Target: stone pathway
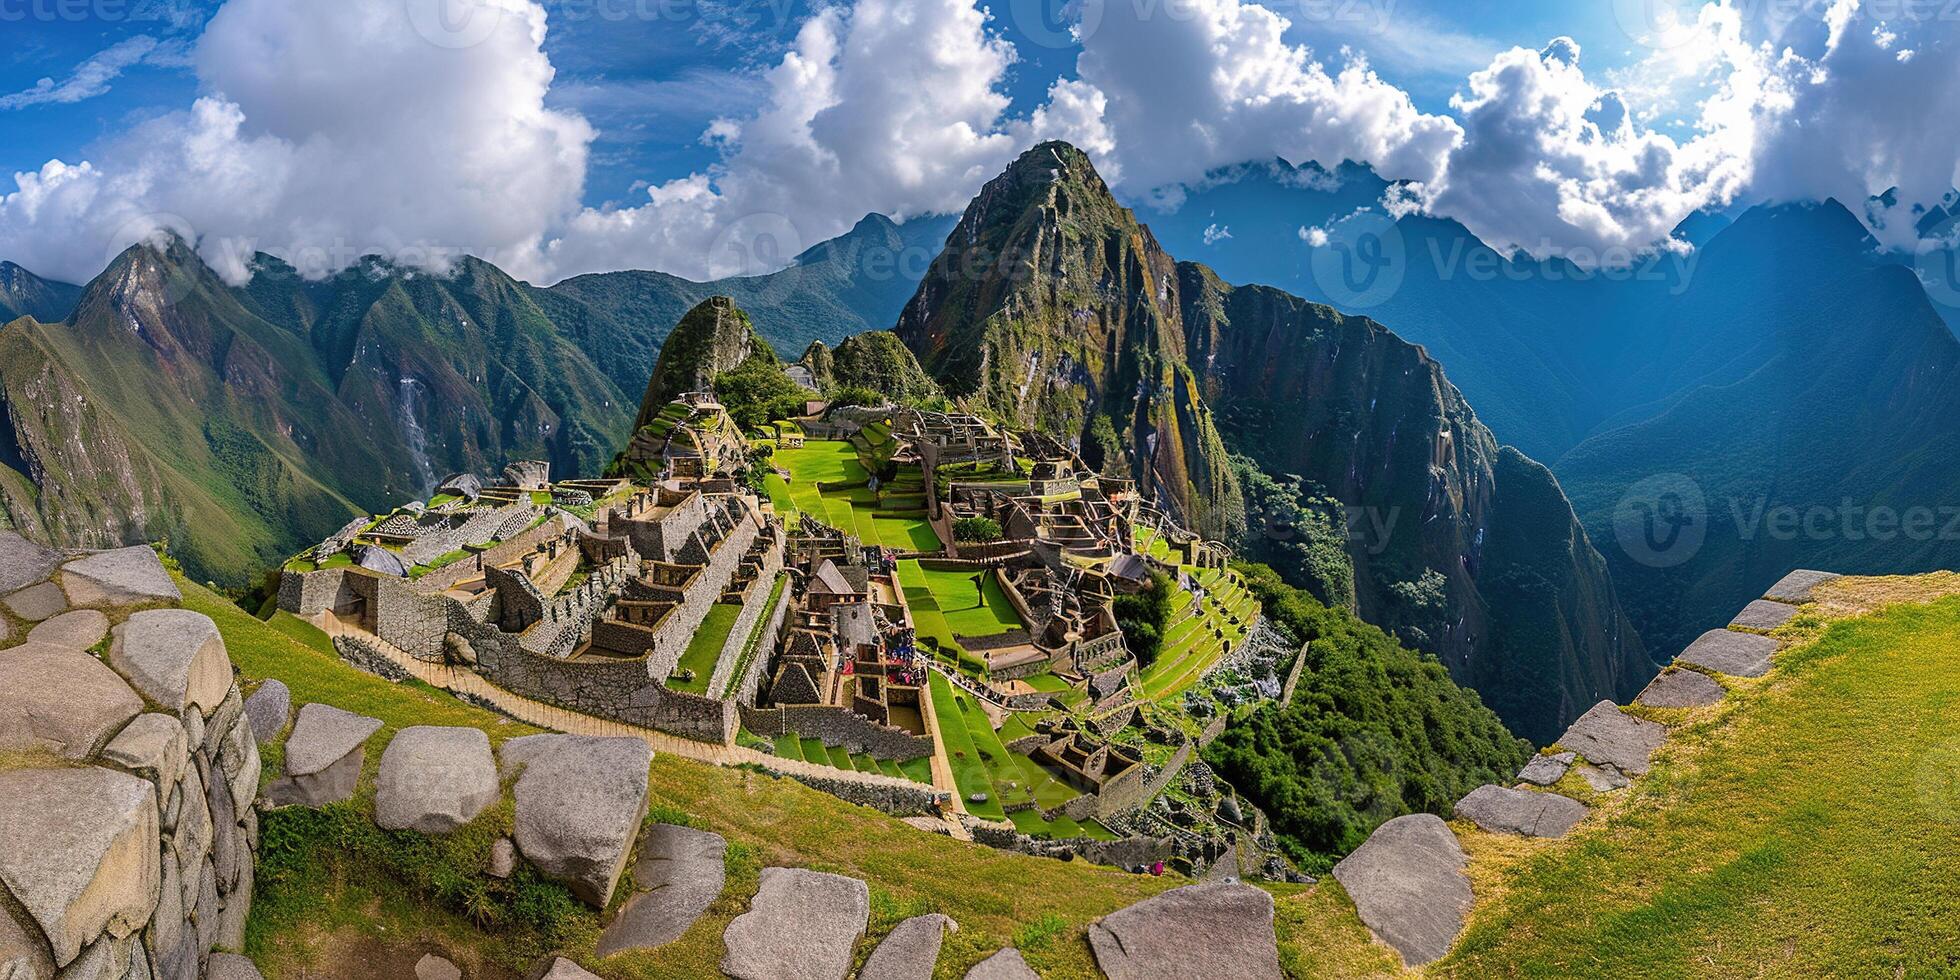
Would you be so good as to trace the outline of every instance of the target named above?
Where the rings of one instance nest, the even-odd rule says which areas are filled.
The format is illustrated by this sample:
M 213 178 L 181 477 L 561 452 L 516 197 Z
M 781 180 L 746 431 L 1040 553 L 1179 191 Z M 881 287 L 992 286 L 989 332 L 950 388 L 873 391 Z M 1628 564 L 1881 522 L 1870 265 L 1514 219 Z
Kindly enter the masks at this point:
M 640 738 L 656 752 L 721 766 L 755 765 L 778 775 L 857 783 L 872 787 L 912 789 L 919 785 L 909 780 L 879 774 L 851 771 L 777 756 L 736 745 L 695 741 L 659 731 L 600 718 L 526 698 L 495 685 L 470 669 L 422 661 L 366 633 L 353 634 L 329 615 L 311 621 L 331 635 L 355 635 L 411 677 L 516 720 L 548 730 L 568 734 Z M 956 820 L 948 823 L 960 839 L 972 839 Z
M 1398 951 L 1408 966 L 1420 966 L 1445 956 L 1463 929 L 1472 901 L 1466 858 L 1449 826 L 1431 814 L 1414 814 L 1387 821 L 1333 870 L 1375 936 Z M 1601 701 L 1576 720 L 1555 744 L 1566 751 L 1535 756 L 1518 772 L 1518 787 L 1480 786 L 1457 803 L 1456 814 L 1486 832 L 1560 838 L 1589 814 L 1589 807 L 1546 789 L 1574 771 L 1596 792 L 1611 792 L 1629 786 L 1630 778 L 1647 773 L 1651 756 L 1667 741 L 1667 726 L 1629 714 L 1610 701 Z M 1782 642 L 1765 634 L 1793 620 L 1818 586 L 1841 576 L 1803 569 L 1787 575 L 1739 613 L 1727 628 L 1704 633 L 1634 699 L 1641 706 L 1681 710 L 1720 703 L 1728 688 L 1710 673 L 1750 678 L 1767 675 Z

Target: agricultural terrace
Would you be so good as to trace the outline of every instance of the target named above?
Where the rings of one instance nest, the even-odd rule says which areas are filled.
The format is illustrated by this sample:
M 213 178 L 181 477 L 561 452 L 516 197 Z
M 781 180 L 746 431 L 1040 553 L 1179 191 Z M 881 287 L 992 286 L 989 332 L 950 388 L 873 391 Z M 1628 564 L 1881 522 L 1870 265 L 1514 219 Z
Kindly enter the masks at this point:
M 1011 821 L 1025 834 L 1058 838 L 1089 837 L 1114 840 L 1116 836 L 1093 820 L 1078 822 L 1060 814 L 1052 821 L 1044 819 L 1041 810 L 1058 807 L 1080 794 L 1030 757 L 1008 750 L 985 710 L 972 695 L 953 686 L 941 673 L 931 674 L 931 694 L 947 756 L 954 771 L 955 782 L 969 812 L 986 819 Z
M 878 467 L 889 463 L 892 442 L 887 429 L 885 446 L 865 449 L 848 440 L 808 440 L 802 448 L 777 448 L 769 462 L 789 475 L 787 479 L 777 472 L 765 476 L 765 491 L 786 522 L 805 512 L 818 521 L 854 534 L 867 544 L 876 544 L 903 553 L 934 553 L 943 546 L 927 519 L 922 475 L 916 466 L 904 467 L 890 480 L 873 489 L 867 462 Z
M 1197 682 L 1203 674 L 1225 656 L 1227 644 L 1234 647 L 1245 640 L 1259 611 L 1258 602 L 1234 571 L 1181 566 L 1177 573 L 1195 581 L 1201 593 L 1179 590 L 1172 596 L 1171 609 L 1158 658 L 1140 675 L 1143 697 L 1152 700 L 1162 700 L 1177 696 Z

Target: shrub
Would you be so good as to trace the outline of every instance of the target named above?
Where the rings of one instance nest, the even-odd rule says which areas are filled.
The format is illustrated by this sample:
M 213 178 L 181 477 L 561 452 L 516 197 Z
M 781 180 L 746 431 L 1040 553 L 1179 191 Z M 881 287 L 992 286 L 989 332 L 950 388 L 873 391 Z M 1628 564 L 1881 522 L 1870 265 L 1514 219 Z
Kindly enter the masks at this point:
M 975 516 L 960 519 L 954 522 L 953 529 L 956 541 L 975 543 L 987 543 L 1001 540 L 1004 532 L 998 522 L 990 518 Z

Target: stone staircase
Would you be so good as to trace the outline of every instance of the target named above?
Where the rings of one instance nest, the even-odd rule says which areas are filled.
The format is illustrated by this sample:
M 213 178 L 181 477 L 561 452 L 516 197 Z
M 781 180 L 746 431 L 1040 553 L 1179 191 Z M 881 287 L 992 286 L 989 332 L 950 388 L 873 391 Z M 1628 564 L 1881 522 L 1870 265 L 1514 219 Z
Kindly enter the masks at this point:
M 1333 874 L 1354 901 L 1363 922 L 1413 968 L 1444 957 L 1464 928 L 1473 900 L 1467 855 L 1444 820 L 1427 813 L 1402 816 L 1383 823 L 1364 844 L 1335 866 Z M 1648 772 L 1651 756 L 1667 742 L 1667 725 L 1630 714 L 1610 701 L 1601 701 L 1572 724 L 1547 753 L 1533 758 L 1519 773 L 1517 787 L 1484 785 L 1457 802 L 1454 815 L 1475 824 L 1482 832 L 1546 838 L 1560 838 L 1590 815 L 1587 805 L 1548 789 L 1574 771 L 1597 792 L 1613 792 Z M 1801 569 L 1786 576 L 1736 616 L 1727 627 L 1702 634 L 1634 699 L 1638 706 L 1658 708 L 1692 708 L 1716 704 L 1728 694 L 1721 677 L 1758 678 L 1769 673 L 1783 642 L 1766 634 L 1795 618 L 1818 586 L 1841 576 Z

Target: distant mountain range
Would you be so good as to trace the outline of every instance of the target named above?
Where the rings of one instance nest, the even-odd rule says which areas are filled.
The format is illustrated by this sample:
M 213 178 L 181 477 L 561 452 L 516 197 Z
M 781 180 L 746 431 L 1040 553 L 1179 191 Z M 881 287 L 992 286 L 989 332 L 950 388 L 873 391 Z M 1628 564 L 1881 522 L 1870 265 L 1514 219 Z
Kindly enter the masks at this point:
M 229 287 L 182 240 L 132 247 L 85 288 L 48 282 L 10 264 L 0 268 L 0 302 L 10 323 L 0 330 L 0 519 L 64 546 L 95 546 L 165 537 L 197 577 L 236 586 L 350 519 L 422 495 L 451 471 L 496 472 L 511 458 L 545 458 L 559 472 L 598 473 L 625 437 L 663 339 L 686 310 L 711 294 L 734 295 L 754 312 L 759 333 L 784 351 L 891 324 L 914 289 L 916 274 L 936 252 L 952 219 L 896 224 L 872 214 L 846 235 L 808 250 L 790 267 L 771 275 L 706 283 L 640 271 L 581 277 L 545 289 L 518 282 L 486 262 L 468 258 L 444 276 L 367 261 L 323 281 L 308 281 L 275 257 L 259 255 L 249 284 Z
M 1675 233 L 1694 250 L 1643 258 L 1627 270 L 1602 275 L 1566 263 L 1500 255 L 1456 222 L 1412 215 L 1390 222 L 1377 208 L 1362 218 L 1405 259 L 1393 271 L 1400 283 L 1355 310 L 1381 320 L 1437 358 L 1499 438 L 1549 462 L 1611 566 L 1625 606 L 1656 653 L 1672 653 L 1792 567 L 1807 565 L 1852 571 L 1912 571 L 1960 565 L 1960 533 L 1886 532 L 1887 521 L 1934 518 L 1959 504 L 1960 344 L 1946 325 L 1957 308 L 1930 302 L 1906 255 L 1879 252 L 1851 210 L 1831 200 L 1692 216 Z M 1389 187 L 1365 167 L 1346 166 L 1331 174 L 1277 163 L 1236 169 L 1186 194 L 1176 213 L 1148 215 L 1167 243 L 1213 262 L 1228 279 L 1269 282 L 1339 306 L 1351 296 L 1316 276 L 1339 239 L 1316 250 L 1301 230 L 1335 227 Z M 1678 503 L 1694 524 L 1647 542 L 1647 516 Z M 1776 522 L 1848 505 L 1858 512 L 1790 533 Z M 1946 221 L 1944 210 L 1919 216 L 1922 233 Z

